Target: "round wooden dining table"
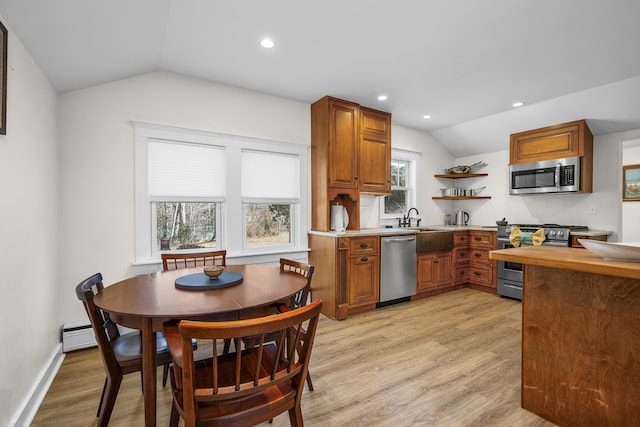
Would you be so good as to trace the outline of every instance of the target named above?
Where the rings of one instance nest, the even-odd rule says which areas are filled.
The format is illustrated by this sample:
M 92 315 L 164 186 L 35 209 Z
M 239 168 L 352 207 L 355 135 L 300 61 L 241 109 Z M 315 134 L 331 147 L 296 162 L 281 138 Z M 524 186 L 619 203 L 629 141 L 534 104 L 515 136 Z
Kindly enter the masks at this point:
M 216 289 L 186 289 L 176 286 L 176 279 L 189 275 L 203 272 L 201 267 L 190 268 L 139 275 L 113 284 L 104 288 L 94 299 L 96 305 L 110 314 L 113 321 L 124 326 L 142 331 L 143 385 L 144 392 L 145 426 L 154 426 L 156 421 L 156 401 L 157 397 L 156 370 L 156 332 L 162 331 L 164 323 L 171 320 L 230 320 L 263 316 L 274 312 L 276 303 L 287 300 L 306 285 L 306 278 L 296 273 L 283 272 L 277 267 L 258 265 L 227 265 L 225 271 L 242 274 L 242 282 L 229 286 Z

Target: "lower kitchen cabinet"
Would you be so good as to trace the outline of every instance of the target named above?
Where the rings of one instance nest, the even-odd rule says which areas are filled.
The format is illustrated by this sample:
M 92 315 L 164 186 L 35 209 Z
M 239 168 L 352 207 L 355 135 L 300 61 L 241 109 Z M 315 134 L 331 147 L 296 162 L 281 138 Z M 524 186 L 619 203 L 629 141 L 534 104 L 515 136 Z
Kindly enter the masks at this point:
M 380 236 L 335 237 L 315 234 L 308 234 L 310 250 L 309 257 L 309 263 L 315 267 L 311 288 L 312 299 L 323 299 L 322 313 L 331 318 L 341 320 L 346 318 L 351 314 L 375 309 L 376 304 L 379 300 L 380 278 Z
M 379 244 L 379 237 L 369 237 L 339 238 L 340 241 L 347 240 L 349 245 L 348 260 L 348 264 L 346 267 L 346 286 L 348 295 L 347 302 L 350 308 L 354 308 L 360 306 L 374 304 L 379 301 L 380 277 Z
M 572 231 L 571 236 L 571 242 L 570 240 L 571 247 L 584 248 L 578 240 L 579 239 L 586 239 L 604 241 L 608 241 L 608 234 L 596 235 L 583 235 Z
M 452 278 L 452 255 L 451 251 L 443 251 L 441 252 L 423 253 L 417 255 L 417 292 L 418 294 L 440 288 L 450 287 L 453 283 Z
M 496 249 L 496 234 L 494 231 L 472 230 L 455 231 L 454 238 L 453 260 L 454 276 L 453 280 L 455 285 L 465 284 L 475 289 L 494 293 L 497 285 L 495 262 L 489 261 L 489 251 Z

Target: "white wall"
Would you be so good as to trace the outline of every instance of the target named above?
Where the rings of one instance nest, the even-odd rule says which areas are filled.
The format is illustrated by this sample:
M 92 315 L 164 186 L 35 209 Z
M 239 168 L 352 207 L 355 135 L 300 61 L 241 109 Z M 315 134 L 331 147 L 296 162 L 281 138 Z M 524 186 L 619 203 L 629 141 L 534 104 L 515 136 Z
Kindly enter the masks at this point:
M 415 207 L 418 209 L 421 220 L 421 225 L 432 224 L 442 224 L 445 211 L 450 211 L 453 203 L 449 201 L 432 201 L 432 189 L 440 187 L 441 183 L 433 176 L 435 171 L 441 171 L 446 165 L 450 165 L 454 158 L 432 137 L 426 133 L 412 129 L 393 125 L 392 130 L 392 148 L 421 153 L 420 160 L 420 174 L 417 178 L 419 188 Z M 379 197 L 369 196 L 361 196 L 361 228 L 372 228 L 384 225 L 394 225 L 398 223 L 392 220 L 384 221 L 379 221 Z
M 0 211 L 1 236 L 0 277 L 0 344 L 0 427 L 15 423 L 34 387 L 42 379 L 43 371 L 59 353 L 59 322 L 57 250 L 58 226 L 56 119 L 56 93 L 10 28 L 7 24 L 9 30 L 8 39 L 7 135 L 0 137 L 0 197 L 2 204 Z
M 96 272 L 102 272 L 106 285 L 137 274 L 161 269 L 161 265 L 133 266 L 134 252 L 134 133 L 130 121 L 133 120 L 310 145 L 310 106 L 306 104 L 164 72 L 153 73 L 60 95 L 59 110 L 61 186 L 60 197 L 62 205 L 61 228 L 61 250 L 65 255 L 61 261 L 60 307 L 65 314 L 63 321 L 83 320 L 86 316 L 73 291 L 74 286 L 84 278 Z

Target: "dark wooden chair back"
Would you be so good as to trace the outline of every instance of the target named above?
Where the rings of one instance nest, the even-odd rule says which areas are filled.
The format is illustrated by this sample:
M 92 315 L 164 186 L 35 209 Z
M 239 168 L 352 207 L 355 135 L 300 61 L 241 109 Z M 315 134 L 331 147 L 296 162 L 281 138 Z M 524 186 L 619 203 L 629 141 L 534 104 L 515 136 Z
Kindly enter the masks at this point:
M 311 293 L 311 283 L 314 270 L 314 266 L 288 259 L 280 258 L 280 270 L 283 272 L 290 272 L 304 276 L 307 280 L 306 286 L 299 292 L 295 296 L 292 308 L 298 308 L 306 305 Z
M 226 266 L 226 250 L 218 250 L 218 251 L 183 253 L 165 253 L 161 254 L 162 262 L 164 271 L 192 267 L 202 267 L 208 265 L 217 265 Z
M 186 427 L 194 426 L 198 423 L 209 425 L 254 425 L 271 419 L 287 410 L 292 425 L 299 426 L 303 425 L 300 402 L 322 303 L 318 300 L 300 308 L 271 316 L 236 321 L 214 322 L 181 321 L 178 325 L 165 324 L 165 333 L 174 359 L 172 381 L 173 403 L 170 426 L 177 427 L 180 415 L 184 418 Z M 217 340 L 233 340 L 237 349 L 241 346 L 242 337 L 257 336 L 262 337 L 256 346 L 227 354 L 218 355 Z M 195 361 L 190 341 L 195 338 L 200 342 L 212 340 L 212 358 Z M 266 342 L 264 337 L 277 332 L 282 337 L 276 342 Z M 302 324 L 308 322 L 305 333 L 301 332 Z
M 76 286 L 76 294 L 79 300 L 83 303 L 93 329 L 102 357 L 105 370 L 107 374 L 97 413 L 98 421 L 97 425 L 101 427 L 108 425 L 115 403 L 123 375 L 134 372 L 142 372 L 141 336 L 139 332 L 134 332 L 121 335 L 116 323 L 112 321 L 108 314 L 95 305 L 93 297 L 104 290 L 102 274 L 96 273 Z M 164 334 L 157 334 L 157 366 L 165 365 L 165 375 L 162 383 L 166 383 L 171 357 Z

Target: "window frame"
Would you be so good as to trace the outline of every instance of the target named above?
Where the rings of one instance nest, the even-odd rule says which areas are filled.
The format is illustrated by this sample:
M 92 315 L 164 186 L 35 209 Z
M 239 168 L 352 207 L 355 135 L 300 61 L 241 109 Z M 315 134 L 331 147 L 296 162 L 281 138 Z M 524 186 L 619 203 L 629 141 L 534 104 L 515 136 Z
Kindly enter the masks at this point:
M 147 148 L 149 140 L 163 140 L 208 145 L 224 148 L 227 165 L 227 189 L 225 197 L 208 200 L 170 200 L 178 202 L 220 202 L 217 213 L 217 235 L 219 248 L 227 250 L 228 258 L 237 258 L 297 252 L 307 252 L 307 237 L 309 186 L 309 145 L 256 138 L 142 122 L 132 121 L 134 129 L 134 172 L 135 188 L 134 215 L 135 235 L 134 264 L 158 263 L 161 253 L 154 244 L 155 230 L 153 220 L 152 204 L 149 198 L 147 175 Z M 241 191 L 241 150 L 250 150 L 292 155 L 299 157 L 299 180 L 300 198 L 295 201 L 295 216 L 291 222 L 290 238 L 291 243 L 287 245 L 268 245 L 258 248 L 247 248 L 245 244 L 244 207 Z M 268 257 L 258 259 L 271 261 L 277 257 Z M 269 203 L 275 203 L 273 199 L 267 199 Z
M 408 188 L 408 209 L 415 206 L 419 211 L 421 206 L 418 206 L 418 195 L 420 191 L 420 167 L 421 153 L 407 150 L 397 149 L 392 149 L 391 162 L 405 162 L 408 164 L 407 179 L 407 186 L 401 188 Z M 385 197 L 379 197 L 379 216 L 381 221 L 396 220 L 398 213 L 390 214 L 385 213 Z

